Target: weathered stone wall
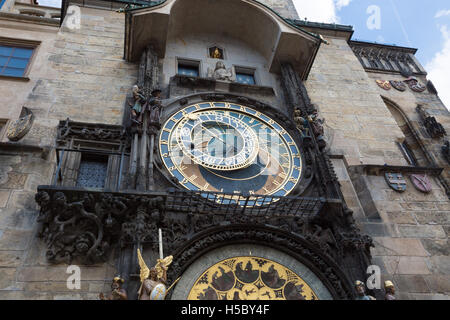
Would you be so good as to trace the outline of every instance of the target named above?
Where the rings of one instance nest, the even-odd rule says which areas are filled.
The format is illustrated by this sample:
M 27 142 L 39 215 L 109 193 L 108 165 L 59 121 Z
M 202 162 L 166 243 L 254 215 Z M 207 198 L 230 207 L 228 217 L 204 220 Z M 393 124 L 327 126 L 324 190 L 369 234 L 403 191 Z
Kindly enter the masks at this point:
M 43 38 L 40 34 L 27 31 L 23 31 L 23 35 L 28 32 L 27 39 L 44 39 L 30 74 L 31 82 L 14 84 L 0 88 L 2 96 L 12 100 L 1 109 L 2 114 L 13 108 L 16 118 L 23 104 L 35 114 L 35 120 L 30 132 L 19 142 L 17 147 L 9 147 L 1 150 L 0 155 L 0 299 L 97 299 L 100 292 L 110 293 L 110 282 L 116 271 L 113 261 L 92 266 L 81 266 L 81 290 L 68 290 L 66 280 L 71 275 L 66 273 L 67 264 L 49 265 L 46 258 L 46 244 L 37 238 L 38 226 L 37 221 L 38 207 L 34 199 L 38 185 L 50 184 L 55 168 L 56 157 L 53 151 L 46 155 L 33 146 L 50 147 L 54 146 L 58 122 L 69 117 L 75 121 L 114 124 L 121 124 L 126 95 L 137 79 L 137 66 L 123 61 L 124 15 L 115 11 L 81 8 L 81 27 L 78 31 L 63 28 Z M 17 37 L 21 37 L 22 33 L 18 30 Z
M 257 0 L 260 2 L 266 5 L 271 8 L 283 17 L 286 18 L 294 19 L 298 19 L 298 15 L 295 7 L 292 0 Z
M 437 166 L 444 168 L 443 176 L 450 182 L 450 165 L 443 156 L 441 150 L 446 140 L 450 140 L 450 113 L 438 96 L 428 90 L 428 89 L 421 93 L 415 92 L 407 88 L 406 92 L 401 92 L 393 88 L 390 90 L 385 90 L 377 86 L 379 94 L 386 98 L 405 114 L 409 121 L 430 155 L 433 159 Z M 436 118 L 437 122 L 442 124 L 448 135 L 441 138 L 432 138 L 428 133 L 419 114 L 415 109 L 419 104 L 432 116 Z M 406 79 L 400 75 L 390 74 L 368 73 L 369 78 L 375 83 L 376 80 L 391 80 L 402 81 Z M 422 85 L 426 85 L 427 81 L 425 75 L 418 78 Z
M 331 39 L 331 44 L 321 48 L 307 84 L 313 102 L 317 104 L 321 114 L 326 120 L 326 134 L 332 144 L 330 151 L 346 202 L 353 211 L 361 231 L 373 237 L 375 246 L 372 251 L 373 263 L 381 268 L 382 280 L 392 280 L 397 288 L 397 297 L 401 299 L 450 299 L 450 263 L 448 238 L 450 225 L 450 202 L 437 177 L 430 177 L 433 189 L 430 194 L 421 193 L 411 183 L 410 174 L 404 174 L 408 189 L 403 193 L 399 193 L 390 188 L 382 174 L 374 175 L 366 173 L 359 165 L 370 164 L 406 165 L 395 141 L 403 141 L 404 137 L 393 116 L 386 107 L 381 97 L 387 98 L 405 113 L 439 166 L 445 167 L 444 176 L 448 175 L 448 168 L 440 152 L 443 139 L 434 140 L 427 136 L 424 128 L 420 125 L 419 116 L 415 109 L 418 103 L 424 104 L 448 130 L 448 112 L 437 97 L 429 92 L 415 93 L 408 88 L 404 93 L 393 89 L 386 91 L 377 86 L 375 79 L 388 80 L 405 80 L 399 75 L 366 73 L 344 40 Z M 424 77 L 421 82 L 426 83 Z
M 396 141 L 404 140 L 404 136 L 380 96 L 375 82 L 370 80 L 367 74 L 348 45 L 345 39 L 326 37 L 330 44 L 321 46 L 308 79 L 305 84 L 313 103 L 317 105 L 321 116 L 326 119 L 325 129 L 327 138 L 331 146 L 331 153 L 345 155 L 348 165 L 371 164 L 377 164 L 406 165 L 406 161 L 397 145 Z

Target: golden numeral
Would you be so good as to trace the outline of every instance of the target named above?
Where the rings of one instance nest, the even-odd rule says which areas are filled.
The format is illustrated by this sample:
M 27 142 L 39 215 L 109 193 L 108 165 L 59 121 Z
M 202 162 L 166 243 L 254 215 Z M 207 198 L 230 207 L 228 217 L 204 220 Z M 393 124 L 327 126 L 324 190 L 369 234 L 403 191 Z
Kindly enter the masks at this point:
M 168 141 L 166 140 L 160 140 L 160 143 L 163 144 L 168 144 Z
M 281 185 L 281 183 L 275 180 L 274 179 L 273 184 L 277 186 L 277 187 Z
M 164 153 L 162 156 L 162 157 L 167 158 L 169 156 L 168 153 Z
M 294 178 L 291 178 L 290 177 L 289 182 L 295 183 L 298 181 Z
M 207 182 L 203 187 L 203 189 L 208 189 L 209 188 L 209 184 Z
M 253 190 L 249 190 L 249 194 L 251 195 L 255 195 L 255 191 Z
M 187 184 L 189 182 L 187 178 L 184 178 L 181 183 L 183 184 Z
M 198 178 L 194 173 L 189 179 L 192 180 L 194 180 Z
M 276 122 L 272 119 L 270 119 L 268 123 L 270 124 L 274 124 Z
M 283 179 L 285 179 L 287 177 L 286 173 L 282 172 L 278 174 L 280 175 L 279 176 Z
M 173 171 L 176 169 L 173 165 L 172 167 L 169 167 L 168 170 L 172 172 Z

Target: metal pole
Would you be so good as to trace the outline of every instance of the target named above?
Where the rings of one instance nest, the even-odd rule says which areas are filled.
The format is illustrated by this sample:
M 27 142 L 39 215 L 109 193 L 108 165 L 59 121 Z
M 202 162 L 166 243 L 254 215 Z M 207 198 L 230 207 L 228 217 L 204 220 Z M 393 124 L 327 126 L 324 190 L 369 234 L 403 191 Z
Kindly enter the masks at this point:
M 158 229 L 159 235 L 159 251 L 160 259 L 163 259 L 164 258 L 163 254 L 163 250 L 162 233 L 162 229 L 160 228 Z

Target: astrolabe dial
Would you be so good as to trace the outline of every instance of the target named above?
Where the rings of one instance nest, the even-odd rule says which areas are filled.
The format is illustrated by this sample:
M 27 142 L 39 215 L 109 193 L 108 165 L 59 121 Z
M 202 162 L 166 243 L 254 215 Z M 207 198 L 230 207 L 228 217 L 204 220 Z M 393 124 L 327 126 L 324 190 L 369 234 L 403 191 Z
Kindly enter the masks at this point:
M 233 103 L 221 102 L 205 102 L 191 105 L 170 116 L 163 126 L 159 138 L 160 155 L 166 168 L 172 177 L 180 183 L 186 189 L 196 191 L 205 191 L 230 194 L 271 195 L 278 197 L 285 196 L 292 192 L 301 179 L 302 175 L 302 157 L 300 149 L 288 132 L 272 118 L 249 107 Z
M 177 141 L 184 155 L 188 156 L 195 163 L 209 169 L 223 171 L 231 171 L 246 168 L 252 164 L 258 154 L 259 145 L 255 131 L 250 128 L 246 123 L 231 115 L 218 111 L 209 111 L 205 110 L 191 114 L 187 117 L 184 117 L 177 128 Z

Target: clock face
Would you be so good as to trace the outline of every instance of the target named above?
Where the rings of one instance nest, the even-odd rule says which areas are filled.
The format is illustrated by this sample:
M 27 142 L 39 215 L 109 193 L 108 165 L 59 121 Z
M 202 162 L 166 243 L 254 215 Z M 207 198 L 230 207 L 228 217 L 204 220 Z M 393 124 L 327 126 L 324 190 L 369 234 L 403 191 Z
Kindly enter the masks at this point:
M 302 165 L 302 160 L 299 148 L 284 128 L 268 116 L 251 108 L 233 103 L 217 102 L 207 102 L 191 105 L 181 110 L 170 117 L 163 126 L 159 139 L 160 151 L 163 162 L 168 171 L 184 188 L 195 191 L 204 191 L 258 195 L 265 195 L 284 196 L 289 194 L 301 179 Z

